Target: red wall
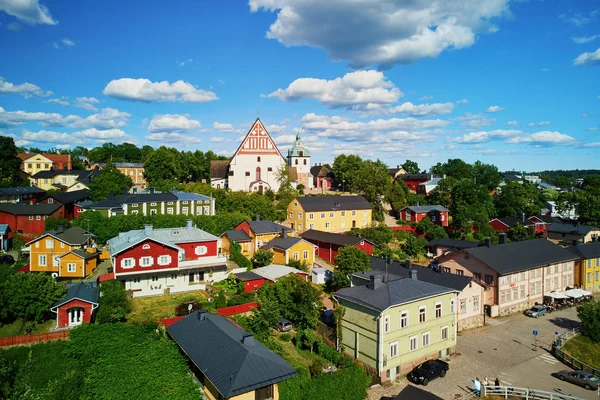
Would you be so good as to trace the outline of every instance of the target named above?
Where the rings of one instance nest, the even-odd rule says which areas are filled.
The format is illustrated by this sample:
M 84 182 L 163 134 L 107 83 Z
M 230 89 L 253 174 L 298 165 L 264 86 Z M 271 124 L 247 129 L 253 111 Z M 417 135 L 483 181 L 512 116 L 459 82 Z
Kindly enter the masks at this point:
M 314 181 L 316 182 L 314 183 L 317 188 L 321 188 L 324 184 L 326 189 L 330 189 L 331 187 L 331 181 L 327 179 L 324 177 L 315 177 Z
M 252 303 L 240 304 L 242 305 L 233 306 L 222 308 L 217 310 L 217 314 L 221 315 L 222 316 L 226 316 L 238 314 L 247 312 L 254 308 L 258 308 L 258 304 L 255 302 L 250 302 Z
M 334 264 L 334 260 L 338 253 L 341 246 L 334 244 L 327 243 L 314 240 L 304 239 L 317 246 L 316 255 L 325 260 L 331 264 Z M 364 252 L 369 255 L 373 255 L 373 245 L 365 240 L 363 246 L 360 243 L 353 247 L 358 248 Z
M 245 281 L 244 293 L 245 292 L 252 292 L 256 290 L 262 286 L 265 282 L 270 282 L 262 277 L 261 279 L 257 279 L 248 281 Z
M 60 202 L 55 199 L 53 199 L 53 203 L 51 204 L 63 204 L 63 210 L 64 208 L 63 214 L 62 216 L 67 219 L 71 220 L 75 218 L 74 211 L 74 204 L 72 203 L 66 205 Z M 42 200 L 38 203 L 50 204 L 48 202 L 49 198 Z
M 176 269 L 178 266 L 178 252 L 172 248 L 148 239 L 117 255 L 115 261 L 114 270 L 117 274 L 122 273 L 140 272 L 170 269 Z M 154 259 L 152 267 L 140 267 L 140 258 L 145 257 L 146 256 L 152 256 Z M 121 260 L 125 258 L 135 258 L 135 266 L 132 268 L 126 268 L 124 270 L 121 266 Z M 171 255 L 171 263 L 166 265 L 158 265 L 158 257 L 161 255 Z M 143 245 L 150 244 L 150 249 L 143 249 Z
M 35 215 L 33 216 L 33 220 L 29 220 L 29 215 L 15 215 L 4 212 L 0 212 L 0 224 L 8 224 L 13 233 L 21 233 L 27 235 L 38 235 L 44 232 L 45 228 L 45 223 L 44 216 L 40 216 L 40 220 L 37 220 Z M 64 208 L 65 207 L 61 207 L 48 217 L 62 217 Z
M 412 180 L 405 180 L 403 179 L 404 182 L 410 190 L 416 191 L 418 185 L 425 182 L 429 180 L 430 179 Z
M 249 225 L 247 221 L 245 221 L 241 223 L 234 229 L 237 230 L 242 230 L 248 234 L 248 236 L 252 237 L 251 230 Z
M 74 208 L 74 214 L 73 218 L 75 218 L 85 211 L 83 207 L 75 205 Z
M 507 233 L 509 228 L 504 224 L 497 220 L 492 220 L 489 224 L 495 231 Z
M 400 219 L 411 223 L 413 222 L 418 223 L 423 219 L 428 216 L 435 216 L 436 218 L 435 224 L 443 226 L 448 226 L 448 212 L 443 212 L 439 213 L 437 212 L 429 214 L 430 213 L 415 213 L 411 211 L 411 220 L 409 221 L 407 220 L 406 215 L 407 209 L 405 209 L 400 212 Z M 445 216 L 443 221 L 439 220 L 441 215 Z
M 213 241 L 200 242 L 188 243 L 181 243 L 176 245 L 184 249 L 185 255 L 185 260 L 190 260 L 201 259 L 207 257 L 215 256 L 218 254 L 218 250 L 217 241 L 215 240 Z M 195 250 L 197 246 L 207 246 L 207 253 L 204 255 L 196 255 Z
M 59 307 L 57 311 L 58 327 L 61 328 L 69 326 L 69 319 L 68 310 L 75 307 L 79 307 L 84 309 L 83 318 L 84 323 L 90 323 L 92 314 L 92 304 L 87 302 L 80 301 L 80 300 L 75 299 Z

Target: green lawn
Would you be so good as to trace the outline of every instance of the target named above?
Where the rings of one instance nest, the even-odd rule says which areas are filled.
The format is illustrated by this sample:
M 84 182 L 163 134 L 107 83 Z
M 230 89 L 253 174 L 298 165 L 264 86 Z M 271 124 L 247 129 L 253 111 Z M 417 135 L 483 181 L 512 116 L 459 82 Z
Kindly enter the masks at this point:
M 150 296 L 131 299 L 132 311 L 126 319 L 130 322 L 139 322 L 154 321 L 162 318 L 175 317 L 175 307 L 180 304 L 186 301 L 197 300 L 201 302 L 207 301 L 208 293 L 201 291 L 181 293 L 159 296 Z
M 562 350 L 581 361 L 595 368 L 600 369 L 600 344 L 594 343 L 584 336 L 578 336 L 568 341 L 562 348 Z
M 24 325 L 22 320 L 18 320 L 11 324 L 0 324 L 0 337 L 5 337 L 18 336 L 24 334 Z M 37 334 L 44 333 L 48 332 L 55 322 L 55 320 L 49 320 L 45 322 L 36 325 L 31 334 Z

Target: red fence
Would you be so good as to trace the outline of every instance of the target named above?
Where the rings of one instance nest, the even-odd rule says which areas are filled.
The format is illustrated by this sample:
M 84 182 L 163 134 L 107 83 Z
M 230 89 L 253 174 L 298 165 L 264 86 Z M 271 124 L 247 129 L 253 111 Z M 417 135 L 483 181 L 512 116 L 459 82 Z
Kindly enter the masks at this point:
M 99 283 L 106 281 L 115 279 L 114 277 L 114 273 L 107 273 L 98 276 L 97 281 Z
M 415 228 L 409 225 L 399 225 L 397 226 L 393 226 L 389 227 L 393 230 L 406 231 L 407 231 L 411 233 L 416 234 L 417 232 Z
M 40 342 L 47 341 L 51 340 L 64 339 L 68 338 L 71 331 L 65 330 L 63 331 L 53 332 L 41 334 L 26 335 L 9 337 L 4 338 L 0 338 L 0 347 L 18 345 Z
M 217 314 L 221 315 L 222 316 L 227 316 L 244 313 L 249 311 L 254 308 L 258 308 L 258 304 L 255 302 L 250 302 L 252 303 L 240 304 L 242 305 L 233 306 L 222 308 L 217 310 Z

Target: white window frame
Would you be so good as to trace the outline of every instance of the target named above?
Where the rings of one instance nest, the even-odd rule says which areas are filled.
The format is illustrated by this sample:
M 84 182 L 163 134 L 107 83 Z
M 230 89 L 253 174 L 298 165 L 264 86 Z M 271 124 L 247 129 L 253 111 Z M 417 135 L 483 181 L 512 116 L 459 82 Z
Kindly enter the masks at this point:
M 443 315 L 443 311 L 442 302 L 436 302 L 435 305 L 435 318 L 437 319 L 442 317 Z M 438 314 L 438 310 L 439 312 L 439 317 Z
M 400 327 L 401 329 L 408 328 L 409 326 L 409 311 L 407 310 L 405 310 L 400 312 Z M 403 325 L 403 320 L 405 323 L 404 327 Z
M 41 216 L 39 215 L 37 215 L 36 218 L 36 220 L 39 220 L 37 221 L 41 220 Z
M 430 344 L 430 332 L 426 332 L 422 334 L 422 347 L 428 347 Z
M 309 258 L 309 252 L 308 250 L 304 250 L 303 253 L 303 259 L 306 260 Z
M 330 218 L 334 218 L 334 212 L 330 212 L 329 215 Z
M 313 220 L 314 218 L 314 213 L 309 213 L 309 220 Z
M 390 331 L 390 317 L 389 315 L 385 315 L 383 319 L 383 329 L 384 333 L 389 333 Z
M 77 271 L 76 263 L 68 263 L 67 266 L 67 272 L 68 272 L 72 273 Z
M 455 298 L 451 298 L 450 301 L 450 314 L 453 315 L 455 314 Z
M 143 250 L 147 250 L 150 249 L 151 246 L 147 243 L 143 245 L 142 248 Z
M 188 215 L 188 207 L 182 207 L 182 214 L 187 215 Z
M 207 246 L 203 245 L 200 245 L 195 247 L 195 254 L 201 256 L 205 255 L 208 253 L 208 249 Z
M 352 212 L 352 216 L 356 216 L 356 210 L 353 210 Z
M 427 307 L 425 306 L 420 306 L 419 309 L 419 323 L 426 323 L 427 321 Z M 423 319 L 421 318 L 422 316 L 423 315 Z M 423 310 L 423 313 L 422 312 Z
M 326 229 L 330 228 L 330 223 L 328 222 L 326 222 L 325 227 Z
M 53 249 L 54 247 L 54 240 L 50 239 L 47 239 L 45 242 L 46 249 Z
M 390 358 L 396 358 L 398 355 L 398 341 L 397 341 L 390 343 Z
M 310 229 L 314 229 L 315 225 L 314 224 L 310 224 L 309 228 L 310 226 Z
M 293 212 L 289 212 L 289 218 L 292 219 L 294 214 Z
M 297 218 L 300 219 L 302 219 L 302 212 L 298 212 L 297 214 Z
M 47 256 L 45 255 L 39 255 L 38 258 L 38 265 L 43 267 L 47 266 Z
M 409 339 L 409 349 L 411 352 L 414 351 L 418 350 L 418 336 L 414 335 L 416 336 L 411 336 Z
M 448 339 L 449 335 L 448 336 L 449 331 L 449 327 L 447 326 L 443 326 L 441 329 L 441 340 L 443 341 Z
M 341 216 L 344 217 L 346 216 L 346 212 L 345 211 L 341 211 Z
M 293 252 L 292 257 L 294 260 L 298 261 L 299 259 L 299 252 Z
M 167 265 L 171 263 L 171 256 L 169 255 L 160 255 L 158 258 L 158 265 Z
M 324 212 L 320 214 L 321 219 L 324 219 L 326 214 Z
M 167 208 L 167 214 L 172 215 L 173 215 L 173 211 L 174 212 L 172 207 L 168 207 L 170 208 Z
M 143 267 L 149 267 L 153 266 L 154 260 L 155 259 L 151 256 L 145 256 L 140 258 L 140 266 Z M 149 261 L 149 262 L 146 261 L 150 260 Z
M 121 261 L 121 268 L 125 269 L 134 268 L 135 266 L 135 259 L 133 258 L 123 258 Z M 131 264 L 132 265 L 127 265 L 128 263 L 129 261 Z

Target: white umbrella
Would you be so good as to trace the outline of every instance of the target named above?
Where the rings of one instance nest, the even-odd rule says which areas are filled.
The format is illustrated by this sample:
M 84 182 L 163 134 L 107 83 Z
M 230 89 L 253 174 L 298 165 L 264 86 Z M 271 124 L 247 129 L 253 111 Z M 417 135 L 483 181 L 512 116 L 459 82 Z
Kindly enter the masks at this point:
M 552 292 L 548 294 L 545 294 L 546 297 L 550 297 L 554 299 L 567 299 L 569 298 L 565 293 L 561 292 Z
M 578 298 L 589 295 L 592 293 L 582 290 L 583 289 L 574 288 L 576 289 L 571 289 L 564 292 L 564 294 L 572 298 Z

